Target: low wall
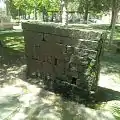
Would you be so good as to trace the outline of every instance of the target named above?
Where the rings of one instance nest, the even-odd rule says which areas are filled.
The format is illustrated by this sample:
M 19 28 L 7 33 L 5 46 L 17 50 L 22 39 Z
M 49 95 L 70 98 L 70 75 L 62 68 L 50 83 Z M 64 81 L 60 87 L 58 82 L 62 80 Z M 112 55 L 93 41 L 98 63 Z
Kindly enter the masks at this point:
M 22 24 L 25 42 L 26 48 L 25 46 L 26 51 L 27 65 L 27 72 L 29 76 L 34 75 L 38 77 L 42 78 L 46 86 L 51 87 L 62 92 L 62 93 L 66 93 L 72 95 L 74 94 L 79 96 L 85 95 L 83 91 L 88 94 L 96 90 L 98 81 L 99 80 L 100 66 L 100 60 L 102 53 L 104 40 L 106 39 L 106 35 L 105 32 L 91 30 L 85 29 L 81 29 L 81 27 L 75 26 L 74 27 L 69 25 L 67 26 L 62 26 L 59 24 L 52 24 L 48 23 L 44 24 L 26 23 Z M 82 91 L 82 93 L 79 92 Z

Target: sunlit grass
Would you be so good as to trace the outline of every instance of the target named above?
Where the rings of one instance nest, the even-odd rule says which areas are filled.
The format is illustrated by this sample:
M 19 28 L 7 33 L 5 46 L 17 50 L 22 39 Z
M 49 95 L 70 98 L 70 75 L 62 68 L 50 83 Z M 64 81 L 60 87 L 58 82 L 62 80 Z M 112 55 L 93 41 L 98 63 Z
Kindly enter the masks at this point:
M 108 38 L 109 40 L 110 32 L 111 32 L 109 26 L 110 25 L 92 25 L 91 27 L 94 29 L 107 30 L 108 32 Z M 116 27 L 114 35 L 114 40 L 120 40 L 120 26 L 115 25 L 117 26 Z
M 116 101 L 114 100 L 112 101 L 104 102 L 96 104 L 94 106 L 95 109 L 103 110 L 107 110 L 111 112 L 114 116 L 116 120 L 120 120 L 120 101 Z
M 120 40 L 120 32 L 116 30 L 115 34 L 114 38 L 115 36 L 115 40 Z
M 17 36 L 13 34 L 12 36 L 9 36 L 7 33 L 5 37 L 5 35 L 2 37 L 0 37 L 0 40 L 3 41 L 5 47 L 15 50 L 22 52 L 24 52 L 24 37 L 22 36 Z
M 24 39 L 25 38 L 16 36 L 14 37 L 6 37 L 4 40 L 5 43 L 7 47 L 11 48 L 15 50 L 24 51 Z
M 102 61 L 102 69 L 104 69 L 103 73 L 106 75 L 108 75 L 110 78 L 110 74 L 115 74 L 112 76 L 112 80 L 116 81 L 116 83 L 120 83 L 120 57 L 119 55 L 111 54 L 107 54 L 109 55 L 105 55 Z M 57 112 L 58 107 L 59 108 L 61 113 L 61 109 L 63 109 L 64 110 L 63 114 L 66 115 L 68 113 L 69 113 L 69 117 L 71 112 L 75 112 L 75 109 L 72 110 L 73 107 L 68 110 L 67 111 L 67 107 L 63 106 L 62 107 L 62 102 L 61 105 L 58 101 L 57 104 L 55 100 L 54 101 L 54 96 L 51 97 L 46 95 L 48 97 L 43 98 L 43 96 L 40 96 L 41 100 L 39 104 L 39 107 L 37 104 L 37 108 L 32 109 L 30 109 L 34 111 L 31 112 L 30 110 L 29 112 L 30 115 L 33 115 L 33 113 L 35 118 L 36 116 L 36 112 L 39 112 L 41 108 L 41 112 L 43 110 L 43 106 L 45 107 L 46 105 L 46 110 L 51 104 L 51 106 L 55 104 L 55 106 L 52 110 L 55 112 Z M 6 47 L 11 49 L 14 50 L 20 51 L 24 52 L 24 40 L 23 36 L 17 36 L 15 35 L 9 36 L 7 33 L 6 36 L 2 37 L 0 37 L 0 40 L 3 40 Z M 103 102 L 96 104 L 94 107 L 94 109 L 100 109 L 98 110 L 105 109 L 106 109 L 112 112 L 113 115 L 115 116 L 116 120 L 120 120 L 120 104 L 117 103 L 112 105 L 112 107 L 110 102 Z M 19 73 L 17 69 L 14 66 L 14 69 L 12 68 L 7 69 L 7 75 L 10 77 L 6 78 L 8 77 L 4 78 L 8 81 L 10 79 L 12 79 L 12 81 L 16 79 L 17 74 Z M 25 88 L 23 91 L 26 93 L 30 92 Z M 118 31 L 116 34 L 117 34 L 118 38 L 120 38 Z M 110 105 L 110 107 L 105 107 L 108 105 Z M 105 78 L 104 82 L 107 81 Z M 46 93 L 44 92 L 43 92 L 44 94 Z M 78 106 L 74 107 L 77 108 L 77 107 Z M 64 109 L 62 108 L 65 108 L 65 111 Z M 19 65 L 18 68 L 19 70 Z M 12 76 L 15 75 L 16 75 L 16 76 Z M 69 104 L 68 107 L 70 106 Z M 31 116 L 30 118 L 32 119 Z M 115 76 L 116 74 L 116 78 Z M 33 88 L 32 90 L 34 90 Z M 115 102 L 114 100 L 113 102 Z M 31 107 L 33 108 L 33 106 Z

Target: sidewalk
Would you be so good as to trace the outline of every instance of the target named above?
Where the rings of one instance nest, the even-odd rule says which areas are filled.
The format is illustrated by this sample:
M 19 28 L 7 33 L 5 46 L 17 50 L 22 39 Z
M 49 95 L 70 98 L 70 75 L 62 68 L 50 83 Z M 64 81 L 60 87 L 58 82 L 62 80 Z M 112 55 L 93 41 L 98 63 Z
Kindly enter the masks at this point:
M 14 80 L 14 83 L 10 84 L 6 84 L 1 88 L 0 89 L 0 120 L 46 120 L 115 120 L 115 119 L 111 113 L 112 112 L 110 112 L 106 110 L 95 110 L 84 106 L 84 105 L 70 101 L 66 101 L 61 98 L 60 96 L 53 93 L 45 90 L 36 86 L 37 85 L 32 85 L 26 82 L 24 82 L 25 78 L 25 73 L 22 72 L 25 66 L 21 66 L 21 68 L 15 68 L 15 72 L 13 68 L 12 71 L 7 71 L 9 72 L 5 75 L 10 79 Z M 29 79 L 31 80 L 35 83 L 35 79 Z M 22 75 L 22 79 L 18 76 L 21 75 Z M 14 76 L 13 74 L 14 72 Z

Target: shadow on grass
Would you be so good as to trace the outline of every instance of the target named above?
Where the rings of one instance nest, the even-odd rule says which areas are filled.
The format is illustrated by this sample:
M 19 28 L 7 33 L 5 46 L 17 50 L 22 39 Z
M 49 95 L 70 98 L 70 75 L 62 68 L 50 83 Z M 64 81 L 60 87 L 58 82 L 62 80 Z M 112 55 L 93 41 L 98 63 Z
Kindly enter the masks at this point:
M 21 65 L 25 64 L 24 52 L 20 50 L 16 50 L 12 47 L 6 46 L 8 47 L 0 47 L 0 61 L 1 65 L 0 66 L 3 71 L 2 70 L 1 78 L 6 75 L 8 71 L 7 69 L 11 67 L 16 66 L 20 68 L 21 66 Z M 94 98 L 96 98 L 96 100 L 91 99 L 87 100 L 87 104 L 86 102 L 84 103 L 88 105 L 91 104 L 95 104 L 93 103 L 115 100 L 120 100 L 119 95 L 120 97 L 120 93 L 116 91 L 109 89 L 98 87 L 98 90 L 95 95 Z M 103 62 L 102 66 L 104 69 L 104 67 L 106 68 L 105 72 L 106 74 L 112 72 L 118 72 L 119 74 L 119 68 L 118 66 L 120 65 L 119 61 L 119 57 L 117 56 L 115 57 L 109 54 L 110 55 L 105 55 L 102 61 Z M 69 108 L 69 111 L 67 108 L 65 104 L 61 104 L 61 108 L 63 111 L 62 119 L 64 120 L 68 119 L 64 117 L 67 115 L 65 114 L 69 114 L 66 116 L 72 116 L 71 109 L 74 107 Z M 44 107 L 45 111 L 44 109 L 43 113 L 39 113 L 40 109 L 37 103 L 37 108 L 38 112 L 36 113 L 34 113 L 35 111 L 33 113 L 36 117 L 36 114 L 43 115 L 43 117 L 46 113 L 49 107 L 49 105 L 46 105 L 47 104 L 42 102 L 41 102 L 38 104 L 42 104 L 41 109 L 41 111 Z M 27 81 L 33 85 L 34 84 L 36 84 L 38 87 L 44 86 L 42 85 L 40 86 L 39 83 L 40 83 L 40 79 L 34 79 L 31 81 Z M 20 73 L 18 73 L 18 78 L 20 78 L 25 81 L 26 81 L 25 76 L 26 74 L 22 72 Z M 68 94 L 66 94 L 62 96 L 63 100 L 67 102 L 71 100 Z M 41 97 L 45 97 L 49 96 L 44 90 L 40 92 Z M 67 93 L 68 90 L 70 93 L 69 89 L 68 89 L 64 87 L 64 90 L 62 87 L 60 91 L 63 93 Z M 15 44 L 13 40 L 10 46 L 16 45 Z M 85 94 L 83 93 L 78 91 L 76 91 L 80 94 Z M 69 117 L 69 119 L 73 120 L 72 119 L 73 117 Z M 12 74 L 14 75 L 14 71 Z M 6 80 L 10 80 L 8 79 L 10 78 L 6 79 Z M 75 112 L 75 110 L 72 111 Z M 11 71 L 12 73 L 12 68 Z M 21 76 L 22 73 L 22 78 Z M 84 102 L 79 102 L 82 103 Z M 85 110 L 81 111 L 82 112 Z M 116 68 L 117 66 L 117 70 Z M 4 80 L 3 82 L 5 82 Z M 5 81 L 7 82 L 9 81 Z M 49 90 L 48 88 L 47 90 Z M 54 92 L 56 92 L 55 90 Z M 45 107 L 45 105 L 47 106 Z M 110 71 L 111 70 L 113 71 Z
M 96 98 L 96 102 L 105 102 L 113 100 L 120 100 L 120 92 L 112 90 L 112 89 L 105 88 L 98 86 L 98 89 L 95 96 Z
M 102 66 L 100 67 L 104 70 L 102 72 L 106 74 L 111 73 L 119 73 L 120 75 L 120 54 L 117 54 L 105 53 L 102 59 L 101 64 Z
M 11 32 L 13 33 L 4 33 L 0 35 L 0 40 L 2 41 L 2 45 L 0 47 L 0 74 L 1 72 L 0 77 L 0 85 L 3 85 L 5 83 L 9 83 L 9 79 L 11 79 L 9 73 L 7 72 L 11 70 L 12 72 L 11 76 L 12 76 L 14 76 L 15 79 L 15 74 L 15 73 L 20 66 L 21 68 L 21 65 L 25 64 L 24 49 L 24 45 L 23 36 L 20 35 L 23 33 L 17 33 Z
M 9 67 L 9 66 L 16 65 L 20 65 L 18 63 L 24 62 L 24 60 L 22 60 L 24 57 L 24 52 L 19 52 L 21 51 L 14 50 L 10 48 L 8 48 L 0 47 L 0 59 L 2 67 L 4 65 L 5 65 Z
M 92 97 L 92 99 L 84 100 L 82 96 L 88 98 L 87 94 L 85 94 L 80 91 L 76 91 L 81 97 L 80 103 L 90 104 L 94 104 L 94 101 L 96 102 L 101 102 L 115 100 L 120 100 L 120 93 L 116 91 L 114 91 L 110 89 L 99 87 L 98 86 L 98 90 L 95 95 L 95 96 Z M 2 65 L 4 68 L 4 64 L 9 68 L 11 66 L 15 66 L 20 67 L 25 64 L 24 52 L 16 51 L 10 48 L 0 48 L 0 54 L 2 59 L 1 60 Z M 105 55 L 102 60 L 102 67 L 107 69 L 104 71 L 106 75 L 107 74 L 111 72 L 113 73 L 120 72 L 119 69 L 120 71 L 119 64 L 120 66 L 119 59 L 119 55 L 110 56 L 112 55 L 110 54 L 105 54 Z M 52 90 L 46 87 L 46 91 L 47 90 L 57 93 L 61 93 L 62 96 L 64 100 L 67 100 L 72 101 L 70 100 L 77 101 L 71 98 L 68 93 L 68 91 L 69 93 L 71 88 L 67 87 L 63 87 L 59 86 L 57 88 L 55 84 L 54 86 L 55 90 Z M 50 87 L 51 83 L 45 83 L 42 81 L 43 82 L 40 86 L 39 83 L 41 82 L 40 79 L 34 79 L 30 81 L 27 81 L 28 82 L 31 84 L 34 84 L 38 86 L 38 87 L 42 87 L 45 88 L 44 85 L 46 85 Z M 25 81 L 26 81 L 26 74 L 27 73 L 20 73 L 19 78 Z M 8 71 L 3 71 L 2 73 L 3 75 Z M 93 99 L 94 98 L 96 100 L 93 100 Z
M 35 106 L 35 104 L 30 107 L 33 109 L 28 110 L 27 115 L 28 113 L 28 118 L 27 116 L 26 120 L 37 120 L 41 119 L 46 120 L 44 119 L 54 120 L 58 119 L 59 120 L 91 120 L 89 119 L 94 120 L 96 120 L 97 117 L 97 120 L 101 119 L 99 118 L 104 118 L 104 120 L 108 120 L 110 117 L 111 116 L 107 116 L 100 111 L 97 111 L 97 112 L 91 109 L 87 108 L 83 105 L 81 105 L 78 103 L 77 103 L 70 101 L 66 101 L 59 98 L 59 97 L 54 99 L 54 96 L 55 95 L 51 95 L 47 93 L 43 90 L 41 91 L 40 91 L 38 99 L 39 99 L 39 100 Z M 53 99 L 51 99 L 52 97 Z
M 2 86 L 3 84 L 11 82 L 11 84 L 14 80 L 12 82 L 12 79 L 17 79 L 15 78 L 16 74 L 15 73 L 17 70 L 18 69 L 24 64 L 25 64 L 25 62 L 24 53 L 19 51 L 16 51 L 10 48 L 6 48 L 0 47 L 0 85 Z
M 12 65 L 14 64 L 18 65 L 18 62 L 21 62 L 21 58 L 25 57 L 24 56 L 24 39 L 22 35 L 22 32 L 20 31 L 14 31 L 10 30 L 12 31 L 2 31 L 0 35 L 0 41 L 2 44 L 0 47 L 0 60 L 3 66 L 3 64 L 10 66 L 8 65 Z

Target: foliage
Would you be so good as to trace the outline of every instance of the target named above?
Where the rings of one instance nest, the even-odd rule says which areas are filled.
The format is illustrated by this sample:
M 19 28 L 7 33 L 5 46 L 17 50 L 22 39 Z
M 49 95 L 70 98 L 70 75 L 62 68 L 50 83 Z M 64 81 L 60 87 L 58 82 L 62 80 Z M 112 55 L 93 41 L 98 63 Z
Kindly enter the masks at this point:
M 88 6 L 89 8 L 89 12 L 93 13 L 91 12 L 99 13 L 103 11 L 104 12 L 105 11 L 109 11 L 111 3 L 111 0 L 98 0 L 100 1 L 97 0 L 80 0 L 76 1 L 79 2 L 78 12 L 79 11 L 82 13 L 84 13 L 86 4 L 86 1 L 87 1 Z
M 36 0 L 38 1 L 34 0 L 7 0 L 7 1 L 9 4 L 9 6 L 11 13 L 12 16 L 16 16 L 18 14 L 17 12 L 19 9 L 20 15 L 23 14 L 27 14 L 25 13 L 30 14 L 32 11 L 33 13 L 33 11 L 35 8 L 39 11 L 43 11 L 45 9 L 48 11 L 58 11 L 59 9 L 59 0 Z
M 43 12 L 44 10 L 49 11 L 59 11 L 61 6 L 61 1 L 63 0 L 36 0 L 38 1 L 34 0 L 6 0 L 9 4 L 9 6 L 12 16 L 16 16 L 18 13 L 18 9 L 20 13 L 19 12 L 20 16 L 22 14 L 31 14 L 29 13 L 34 12 L 34 9 L 38 9 L 36 10 L 40 12 L 42 11 Z M 68 10 L 73 11 L 78 11 L 83 14 L 84 14 L 86 9 L 88 9 L 88 12 L 92 14 L 95 13 L 95 14 L 97 13 L 106 12 L 104 11 L 109 11 L 109 10 L 111 7 L 111 1 L 113 0 L 98 0 L 100 1 L 96 0 L 65 0 L 66 4 L 67 4 Z

